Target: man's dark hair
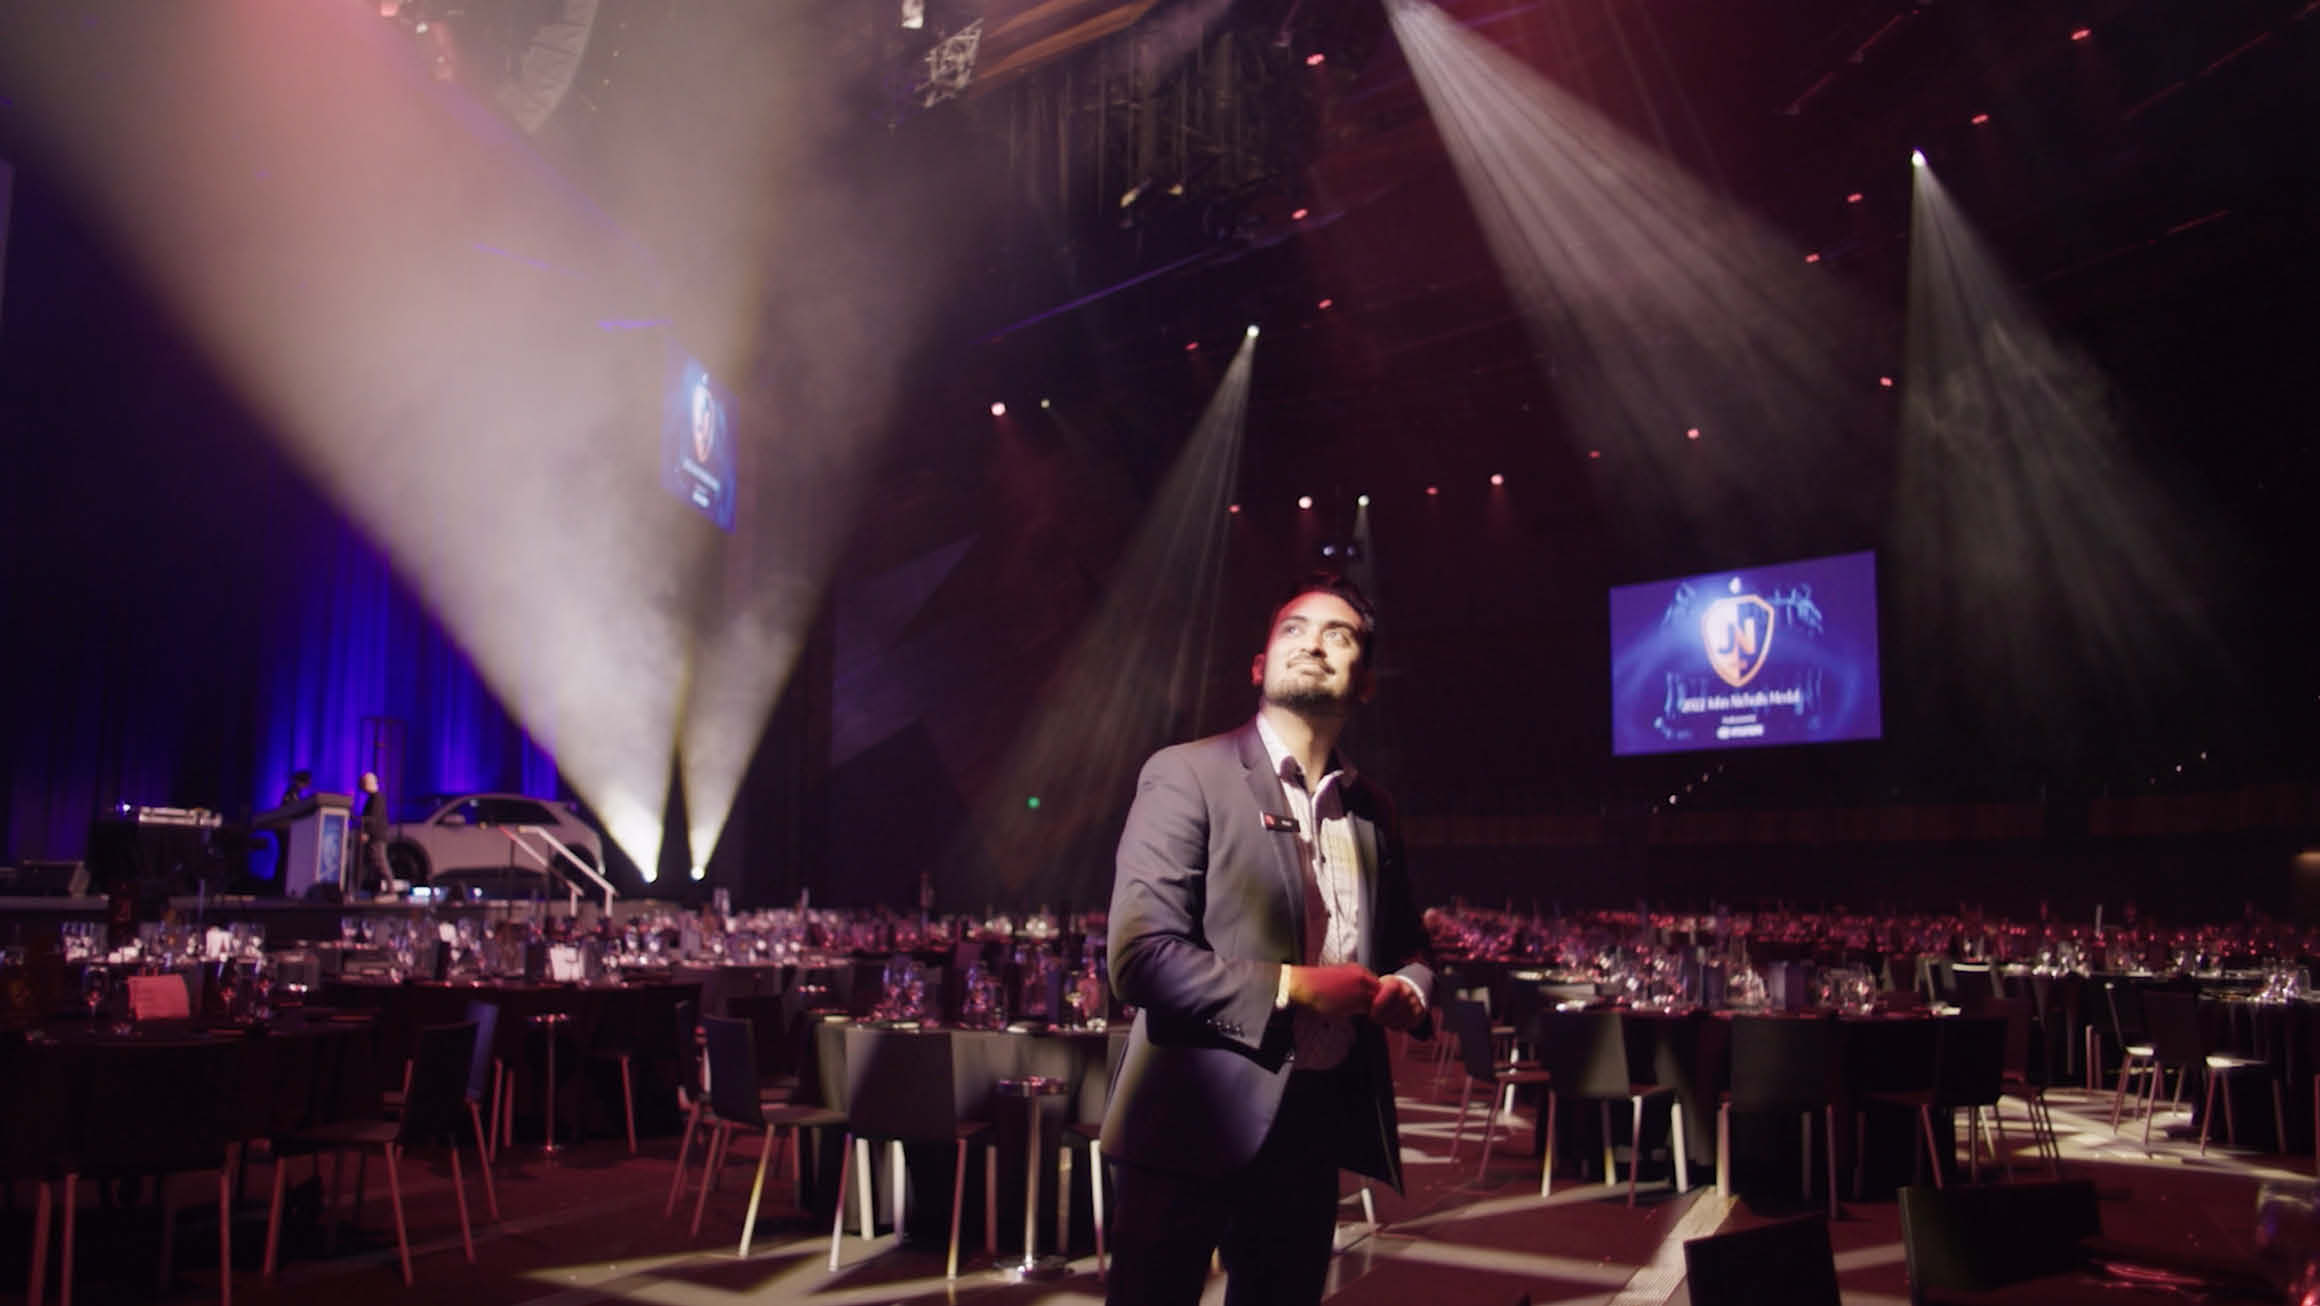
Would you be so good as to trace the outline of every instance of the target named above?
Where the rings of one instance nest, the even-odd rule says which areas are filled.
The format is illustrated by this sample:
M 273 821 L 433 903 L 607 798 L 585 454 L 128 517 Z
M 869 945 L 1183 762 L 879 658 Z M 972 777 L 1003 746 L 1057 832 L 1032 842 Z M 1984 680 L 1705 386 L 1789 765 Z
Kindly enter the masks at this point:
M 1306 575 L 1285 592 L 1269 616 L 1264 642 L 1270 643 L 1273 627 L 1283 609 L 1307 594 L 1324 593 L 1338 597 L 1355 611 L 1360 620 L 1357 642 L 1365 659 L 1373 659 L 1377 627 L 1376 609 L 1364 593 L 1350 580 L 1335 572 L 1317 571 Z

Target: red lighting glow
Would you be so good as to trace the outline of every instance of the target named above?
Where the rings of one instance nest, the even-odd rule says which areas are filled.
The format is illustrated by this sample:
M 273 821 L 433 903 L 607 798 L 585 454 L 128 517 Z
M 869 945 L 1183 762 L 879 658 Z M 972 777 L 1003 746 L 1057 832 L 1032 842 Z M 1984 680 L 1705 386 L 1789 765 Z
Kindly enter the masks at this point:
M 1698 440 L 1701 434 L 1700 429 L 1696 427 L 1692 427 L 1685 430 L 1686 438 L 1690 440 Z
M 1847 204 L 1858 204 L 1863 202 L 1864 198 L 1864 194 L 1860 192 L 1852 192 L 1846 198 Z
M 2083 41 L 2091 37 L 2091 28 L 2081 27 L 2074 30 L 2070 35 L 2070 39 L 2075 42 Z
M 1332 298 L 1324 298 L 1317 302 L 1318 310 L 1327 311 L 1333 307 L 1334 301 Z
M 1237 503 L 1233 503 L 1228 506 L 1228 514 L 1237 515 L 1241 512 L 1241 505 Z
M 1880 376 L 1879 383 L 1882 388 L 1893 388 L 1895 384 L 1894 379 L 1890 376 Z
M 1438 486 L 1432 485 L 1428 485 L 1424 492 L 1430 497 L 1438 496 L 1439 491 Z
M 1816 264 L 1821 260 L 1821 256 L 1819 252 L 1815 251 L 1806 254 L 1804 260 L 1807 264 Z
M 1301 222 L 1307 218 L 1309 210 L 1301 207 L 1293 210 L 1290 216 L 1292 220 Z
M 1985 112 L 1974 115 L 1970 120 L 1972 125 L 1986 125 L 1990 120 L 1990 115 Z
M 1600 450 L 1590 449 L 1587 454 L 1588 460 L 1599 460 L 1601 456 Z
M 1325 63 L 1325 54 L 1316 52 L 1307 56 L 1305 62 L 1308 67 L 1318 67 Z
M 1490 478 L 1490 482 L 1494 487 L 1499 486 L 1503 486 L 1505 482 L 1505 477 L 1501 474 L 1494 473 Z
M 1198 341 L 1190 341 L 1185 346 L 1185 352 L 1196 352 L 1200 347 Z

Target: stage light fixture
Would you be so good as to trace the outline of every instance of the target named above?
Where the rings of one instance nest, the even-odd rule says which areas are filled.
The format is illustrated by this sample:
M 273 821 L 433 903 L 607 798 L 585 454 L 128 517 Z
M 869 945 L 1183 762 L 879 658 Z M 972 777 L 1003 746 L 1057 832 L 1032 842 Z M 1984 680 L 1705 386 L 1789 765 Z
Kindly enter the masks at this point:
M 1313 501 L 1312 496 L 1299 496 L 1297 504 L 1300 510 L 1310 510 L 1313 505 Z
M 1687 428 L 1685 433 L 1688 440 L 1699 440 L 1701 432 L 1699 428 L 1695 427 Z
M 1042 806 L 1041 798 L 1036 795 L 1027 796 L 1026 803 L 1027 810 L 1037 810 Z
M 1002 402 L 993 402 L 990 406 L 990 412 L 993 417 L 1004 417 L 1006 414 L 1006 405 Z
M 1322 311 L 1330 310 L 1333 306 L 1334 302 L 1332 298 L 1323 298 L 1317 302 L 1317 308 Z
M 2091 28 L 2081 27 L 2074 30 L 2070 35 L 2070 39 L 2074 42 L 2084 41 L 2091 36 Z
M 1241 505 L 1237 503 L 1228 505 L 1228 515 L 1238 515 L 1241 511 Z
M 1048 410 L 1052 408 L 1052 400 L 1044 397 L 1039 401 L 1039 405 L 1042 410 Z
M 1366 494 L 1357 495 L 1357 506 L 1365 508 L 1370 505 L 1370 497 Z
M 706 879 L 706 867 L 703 865 L 695 865 L 690 868 L 690 878 L 695 881 L 701 881 Z
M 1592 449 L 1587 452 L 1588 460 L 1599 460 L 1601 455 L 1600 450 Z
M 1309 214 L 1309 210 L 1301 207 L 1293 210 L 1290 216 L 1292 221 L 1301 222 L 1305 220 Z
M 1246 329 L 1246 337 L 1253 340 L 1259 336 L 1259 327 L 1255 324 L 1250 324 Z
M 1505 482 L 1505 478 L 1503 474 L 1494 473 L 1490 478 L 1490 483 L 1495 487 L 1503 486 Z
M 1910 157 L 1913 167 L 1921 169 L 1927 167 L 1927 160 L 1922 150 L 1912 150 Z
M 1808 264 L 1816 264 L 1821 261 L 1821 256 L 1819 252 L 1813 251 L 1806 254 L 1803 260 Z
M 1970 120 L 1970 124 L 1978 126 L 1987 124 L 1991 119 L 1991 115 L 1986 112 L 1976 113 Z
M 1889 389 L 1895 386 L 1894 378 L 1890 376 L 1880 376 L 1879 381 L 1880 387 Z
M 1439 493 L 1438 486 L 1429 484 L 1425 489 L 1426 495 L 1430 497 L 1437 497 Z
M 1846 198 L 1847 204 L 1861 204 L 1865 198 L 1863 193 L 1859 192 L 1852 192 Z
M 1200 348 L 1198 340 L 1188 341 L 1184 347 L 1185 352 L 1195 352 Z
M 1320 67 L 1327 61 L 1325 55 L 1319 51 L 1307 56 L 1305 62 L 1308 67 Z

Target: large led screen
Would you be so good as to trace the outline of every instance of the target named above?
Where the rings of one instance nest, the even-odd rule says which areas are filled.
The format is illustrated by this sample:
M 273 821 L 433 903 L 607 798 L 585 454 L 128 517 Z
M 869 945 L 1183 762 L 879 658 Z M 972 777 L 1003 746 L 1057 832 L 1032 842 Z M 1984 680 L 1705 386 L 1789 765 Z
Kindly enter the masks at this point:
M 734 524 L 736 499 L 734 442 L 727 421 L 726 405 L 703 368 L 692 359 L 684 359 L 664 396 L 662 426 L 662 481 L 667 490 L 690 503 L 722 529 L 731 530 Z
M 1881 731 L 1875 554 L 1863 552 L 1617 587 L 1609 595 L 1613 753 L 1625 755 L 1879 738 Z

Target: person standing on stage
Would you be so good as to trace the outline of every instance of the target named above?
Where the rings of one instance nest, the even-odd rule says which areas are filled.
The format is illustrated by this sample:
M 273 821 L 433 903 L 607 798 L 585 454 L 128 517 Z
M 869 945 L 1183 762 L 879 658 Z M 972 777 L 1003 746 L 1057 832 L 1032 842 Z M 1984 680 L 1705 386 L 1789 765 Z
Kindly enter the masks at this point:
M 360 814 L 360 830 L 362 861 L 361 887 L 370 892 L 383 892 L 390 884 L 392 877 L 386 854 L 389 832 L 389 824 L 383 792 L 376 773 L 365 771 L 360 778 L 360 788 L 365 797 Z
M 1101 1137 L 1118 1193 L 1107 1302 L 1191 1304 L 1200 1300 L 1212 1252 L 1223 1252 L 1231 1306 L 1297 1306 L 1320 1301 L 1331 1255 L 1342 1168 L 1401 1186 L 1398 1131 L 1384 1031 L 1423 1023 L 1433 983 L 1429 949 L 1408 883 L 1399 825 L 1382 789 L 1357 775 L 1335 749 L 1341 730 L 1374 689 L 1374 611 L 1355 586 L 1322 575 L 1303 584 L 1276 612 L 1250 675 L 1260 694 L 1257 716 L 1238 730 L 1161 750 L 1145 764 L 1119 846 L 1109 921 L 1110 971 L 1119 996 L 1139 1009 Z

